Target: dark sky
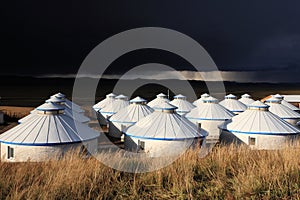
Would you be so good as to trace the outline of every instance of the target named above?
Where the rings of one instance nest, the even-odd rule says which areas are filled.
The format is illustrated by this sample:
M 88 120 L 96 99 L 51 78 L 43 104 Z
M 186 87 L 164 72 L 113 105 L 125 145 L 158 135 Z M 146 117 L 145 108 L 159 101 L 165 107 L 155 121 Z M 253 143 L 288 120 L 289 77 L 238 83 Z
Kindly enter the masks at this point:
M 257 70 L 290 70 L 294 73 L 300 71 L 300 1 L 265 0 L 245 1 L 238 0 L 234 1 L 228 0 L 224 1 L 210 0 L 202 1 L 198 0 L 192 1 L 123 1 L 82 1 L 77 0 L 43 1 L 10 1 L 2 2 L 0 7 L 1 37 L 1 74 L 59 74 L 76 73 L 86 55 L 97 45 L 105 39 L 117 33 L 133 28 L 151 26 L 170 28 L 184 33 L 198 41 L 209 53 L 221 70 L 234 71 Z M 111 66 L 113 72 L 120 73 L 132 66 L 149 62 L 158 62 L 174 66 L 180 69 L 185 69 L 188 64 L 183 60 L 169 53 L 155 50 L 133 52 L 123 56 Z

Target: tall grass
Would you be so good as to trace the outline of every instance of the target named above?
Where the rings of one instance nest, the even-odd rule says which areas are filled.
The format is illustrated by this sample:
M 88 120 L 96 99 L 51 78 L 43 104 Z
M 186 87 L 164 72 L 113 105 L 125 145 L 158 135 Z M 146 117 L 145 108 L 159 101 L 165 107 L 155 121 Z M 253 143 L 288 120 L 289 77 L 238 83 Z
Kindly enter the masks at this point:
M 42 163 L 0 163 L 0 194 L 1 198 L 18 199 L 130 199 L 209 199 L 215 198 L 228 199 L 251 198 L 271 198 L 275 199 L 282 198 L 300 198 L 300 148 L 287 148 L 275 151 L 254 151 L 244 147 L 216 147 L 206 158 L 199 158 L 197 150 L 190 150 L 169 166 L 154 172 L 139 174 L 125 173 L 109 168 L 92 158 L 88 159 L 83 159 L 75 153 L 70 153 L 63 159 L 58 161 L 54 160 Z

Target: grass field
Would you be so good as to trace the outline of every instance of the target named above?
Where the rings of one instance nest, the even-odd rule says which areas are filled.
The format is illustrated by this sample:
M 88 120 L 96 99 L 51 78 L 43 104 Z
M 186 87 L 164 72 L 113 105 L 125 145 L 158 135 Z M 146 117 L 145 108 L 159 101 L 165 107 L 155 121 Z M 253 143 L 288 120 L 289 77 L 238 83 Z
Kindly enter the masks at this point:
M 138 174 L 124 173 L 105 166 L 93 158 L 89 159 L 83 159 L 71 153 L 62 160 L 39 163 L 0 163 L 0 197 L 11 199 L 217 199 L 236 199 L 245 198 L 268 199 L 279 199 L 300 198 L 300 168 L 299 164 L 300 148 L 287 148 L 276 151 L 252 151 L 245 147 L 217 147 L 206 158 L 198 158 L 198 150 L 192 150 L 187 152 L 171 165 L 160 170 L 148 173 Z

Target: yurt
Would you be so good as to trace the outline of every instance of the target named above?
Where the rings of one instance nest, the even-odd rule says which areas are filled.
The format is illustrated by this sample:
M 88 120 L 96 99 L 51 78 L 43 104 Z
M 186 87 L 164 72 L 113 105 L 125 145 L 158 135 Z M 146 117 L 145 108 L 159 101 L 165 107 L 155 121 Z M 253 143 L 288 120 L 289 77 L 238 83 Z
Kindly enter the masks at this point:
M 170 102 L 170 100 L 166 97 L 168 96 L 162 93 L 161 93 L 159 94 L 158 94 L 156 98 L 149 102 L 148 103 L 147 105 L 150 107 L 153 107 L 159 104 L 166 102 Z
M 241 102 L 247 106 L 248 105 L 252 104 L 254 101 L 251 96 L 252 95 L 247 94 L 243 94 L 239 100 Z
M 204 99 L 210 97 L 210 95 L 206 93 L 202 94 L 200 98 L 193 102 L 194 105 L 197 106 L 201 105 L 202 104 Z
M 154 110 L 146 104 L 146 100 L 140 97 L 137 97 L 131 100 L 130 101 L 130 105 L 122 109 L 112 116 L 109 120 L 109 135 L 113 137 L 120 138 L 126 130 L 127 128 L 131 126 L 137 122 L 141 119 L 147 116 L 153 112 Z
M 179 94 L 173 97 L 175 98 L 171 101 L 169 103 L 177 107 L 176 112 L 181 115 L 184 115 L 189 112 L 194 108 L 196 107 L 192 104 L 193 103 L 188 102 L 186 96 L 182 95 L 183 94 Z
M 59 105 L 63 107 L 64 107 L 64 114 L 67 115 L 72 118 L 79 122 L 84 123 L 88 123 L 90 120 L 90 118 L 86 117 L 83 113 L 73 112 L 70 108 L 65 105 L 65 101 L 64 99 L 60 99 L 54 96 L 52 96 L 45 102 L 51 102 Z M 31 117 L 32 116 L 28 115 L 23 118 L 22 118 L 18 121 L 19 123 L 23 123 Z M 38 112 L 39 111 L 35 109 L 29 113 L 34 114 Z
M 208 132 L 208 136 L 206 138 L 206 142 L 212 141 L 219 140 L 220 132 L 218 126 L 222 124 L 225 121 L 230 119 L 235 115 L 224 107 L 219 104 L 217 99 L 213 97 L 209 97 L 203 100 L 203 104 L 199 107 L 197 107 L 192 110 L 187 115 L 186 113 L 186 118 L 188 119 L 197 125 L 201 126 L 201 128 Z
M 71 117 L 64 114 L 64 107 L 54 103 L 46 103 L 35 109 L 39 112 L 35 114 L 31 114 L 28 120 L 7 131 L 0 135 L 1 153 L 1 160 L 4 161 L 17 162 L 34 161 L 44 161 L 50 159 L 56 159 L 61 157 L 69 150 L 77 148 L 80 148 L 85 151 L 93 152 L 97 151 L 97 141 L 99 134 L 84 124 L 78 122 L 71 118 Z
M 249 105 L 247 110 L 220 125 L 221 134 L 220 137 L 221 142 L 228 143 L 245 144 L 250 146 L 250 148 L 257 149 L 279 149 L 283 147 L 287 143 L 298 137 L 300 130 L 287 122 L 283 120 L 268 110 L 269 106 L 259 101 L 255 101 L 255 102 Z
M 281 100 L 281 104 L 289 108 L 294 111 L 299 112 L 300 112 L 300 108 L 297 107 L 290 103 L 285 100 L 284 101 L 284 96 L 283 96 L 279 94 L 275 94 L 277 95 L 273 95 L 273 97 L 278 99 Z
M 231 94 L 228 95 L 224 97 L 226 98 L 219 103 L 219 104 L 223 106 L 227 109 L 235 114 L 239 114 L 247 109 L 247 106 L 241 102 L 237 100 L 237 97 L 235 95 Z
M 109 104 L 115 100 L 115 97 L 118 96 L 113 93 L 111 93 L 105 96 L 107 97 L 93 106 L 93 109 L 97 112 Z
M 166 102 L 164 102 L 154 107 L 154 112 L 143 118 L 136 123 L 132 126 L 127 129 L 125 135 L 125 149 L 130 151 L 147 153 L 148 156 L 152 157 L 171 156 L 175 156 L 179 154 L 187 148 L 191 146 L 201 145 L 205 138 L 207 134 L 206 132 L 198 127 L 190 121 L 184 117 L 175 112 L 176 107 Z
M 98 111 L 101 115 L 100 114 L 98 120 L 100 124 L 101 125 L 106 125 L 108 124 L 107 119 L 122 109 L 128 106 L 129 104 L 128 97 L 122 94 L 115 97 L 115 101 L 113 101 L 109 104 L 105 106 L 105 107 Z
M 281 104 L 281 100 L 277 98 L 273 97 L 271 97 L 264 102 L 271 107 L 268 108 L 270 109 L 268 110 L 282 119 L 288 122 L 293 125 L 296 125 L 299 120 L 300 122 L 300 114 Z
M 107 97 L 93 106 L 93 107 L 94 112 L 95 110 L 96 116 L 100 125 L 106 125 L 107 123 L 105 116 L 104 118 L 103 116 L 99 111 L 106 106 L 110 104 L 114 101 L 115 101 L 115 97 L 117 96 L 113 93 L 111 93 L 105 96 Z
M 84 112 L 83 108 L 82 110 L 80 106 L 67 99 L 65 95 L 59 92 L 59 93 L 53 95 L 50 97 L 56 97 L 56 98 L 65 100 L 65 105 L 70 109 L 76 112 L 80 113 L 84 113 Z

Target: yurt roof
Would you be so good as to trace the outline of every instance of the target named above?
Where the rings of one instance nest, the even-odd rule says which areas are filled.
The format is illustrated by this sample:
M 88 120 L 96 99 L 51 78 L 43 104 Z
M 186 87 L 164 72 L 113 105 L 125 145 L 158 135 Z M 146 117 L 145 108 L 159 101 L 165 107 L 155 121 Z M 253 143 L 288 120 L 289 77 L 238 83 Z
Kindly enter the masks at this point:
M 51 102 L 47 102 L 37 107 L 36 110 L 43 111 L 51 111 L 60 110 L 64 110 L 65 108 L 64 106 L 56 104 L 56 103 Z
M 155 96 L 160 97 L 166 97 L 168 96 L 163 93 L 161 93 Z
M 153 108 L 153 109 L 158 110 L 173 110 L 177 109 L 177 107 L 167 102 L 163 102 L 163 103 L 155 105 Z
M 136 97 L 135 98 L 130 100 L 130 103 L 141 103 L 146 102 L 148 101 L 144 99 L 138 96 Z
M 128 100 L 128 97 L 122 94 L 119 95 L 115 97 L 117 99 Z
M 181 94 L 177 94 L 179 95 L 175 95 L 174 98 L 175 99 L 186 99 L 186 96 L 185 96 Z
M 200 98 L 193 102 L 194 105 L 198 106 L 198 104 L 202 104 L 204 99 L 209 97 L 210 95 L 206 93 L 202 94 Z
M 244 96 L 243 94 L 239 100 L 241 102 L 246 105 L 249 105 L 253 103 L 254 102 L 256 102 L 250 97 L 252 96 L 248 94 L 244 94 Z
M 65 98 L 66 97 L 65 94 L 63 94 L 59 92 L 60 93 L 57 93 L 51 96 L 54 96 L 58 98 Z
M 161 93 L 156 96 L 158 97 L 149 102 L 148 103 L 147 105 L 153 108 L 155 106 L 162 103 L 166 102 L 170 102 L 170 100 L 166 98 L 167 96 L 165 94 Z
M 153 112 L 154 110 L 145 104 L 130 104 L 130 105 L 120 110 L 109 119 L 109 121 L 119 123 L 134 123 L 145 117 Z
M 244 94 L 240 97 L 245 98 L 251 98 L 251 95 L 250 95 L 246 93 L 247 94 Z
M 191 103 L 187 101 L 185 96 L 181 95 L 183 96 L 179 96 L 179 98 L 175 98 L 175 99 L 169 102 L 171 104 L 177 107 L 176 111 L 179 112 L 188 112 L 192 110 L 192 109 L 196 107 Z
M 71 112 L 73 111 L 67 107 L 63 107 L 65 108 L 64 110 L 64 114 L 74 119 L 79 122 L 84 123 L 89 122 L 87 121 L 91 121 L 89 120 L 91 119 L 86 116 L 80 113 L 75 112 Z M 31 119 L 31 115 L 36 114 L 39 112 L 37 111 L 39 110 L 35 109 L 31 111 L 30 114 L 18 120 L 18 123 L 23 123 Z
M 97 138 L 100 134 L 90 128 L 86 125 L 79 122 L 64 114 L 46 115 L 48 114 L 32 114 L 29 119 L 25 122 L 20 124 L 0 135 L 0 142 L 10 144 L 22 145 L 39 146 L 47 146 L 65 144 L 81 142 L 86 141 Z
M 64 103 L 66 101 L 63 99 L 59 98 L 55 96 L 52 96 L 47 100 L 45 102 L 61 103 Z
M 205 120 L 224 120 L 231 119 L 234 115 L 233 113 L 228 110 L 224 107 L 218 104 L 218 100 L 216 98 L 212 97 L 209 97 L 205 99 L 203 104 L 199 107 L 197 107 L 193 109 L 188 113 L 186 114 L 186 118 L 190 119 Z
M 241 102 L 236 99 L 236 96 L 235 96 L 231 94 L 224 97 L 226 98 L 219 103 L 219 104 L 223 106 L 227 109 L 231 111 L 232 112 L 242 112 L 247 109 L 247 106 Z
M 204 137 L 208 134 L 202 130 L 200 132 L 197 126 L 187 119 L 183 117 L 176 113 L 168 113 L 156 111 L 143 118 L 132 126 L 127 129 L 126 135 L 137 138 L 149 139 L 158 140 L 181 140 L 195 138 L 200 138 Z
M 122 109 L 128 106 L 129 105 L 129 101 L 124 99 L 123 99 L 122 95 L 121 98 L 117 98 L 115 99 L 117 100 L 113 101 L 106 106 L 100 110 L 98 111 L 101 113 L 115 114 L 116 113 Z M 126 98 L 127 100 L 127 97 Z
M 227 95 L 226 94 L 225 99 L 236 99 L 237 97 L 235 95 L 231 94 Z
M 281 100 L 273 97 L 267 100 L 266 99 L 266 103 L 271 107 L 269 107 L 269 111 L 283 119 L 300 119 L 300 114 L 285 106 L 281 104 Z
M 275 94 L 274 96 L 273 94 L 273 97 L 278 99 L 283 100 L 284 96 L 283 96 L 279 94 Z
M 276 135 L 299 134 L 300 130 L 295 127 L 287 122 L 283 120 L 276 115 L 270 112 L 266 108 L 265 110 L 255 109 L 251 109 L 251 105 L 253 107 L 267 108 L 268 106 L 262 103 L 263 102 L 256 101 L 248 107 L 248 109 L 242 113 L 233 117 L 232 119 L 225 122 L 220 126 L 220 129 L 226 130 L 231 132 L 249 134 L 253 134 Z
M 300 111 L 300 108 L 297 107 L 291 104 L 285 100 L 283 100 L 282 99 L 281 104 L 295 111 Z
M 107 95 L 106 94 L 106 98 L 94 105 L 93 108 L 95 111 L 98 111 L 105 107 L 105 106 L 109 104 L 113 101 L 115 100 L 116 95 L 113 93 L 111 93 Z
M 65 99 L 65 105 L 69 108 L 75 111 L 75 112 L 82 113 L 84 112 L 83 108 L 82 110 L 80 106 L 74 103 L 66 98 Z

